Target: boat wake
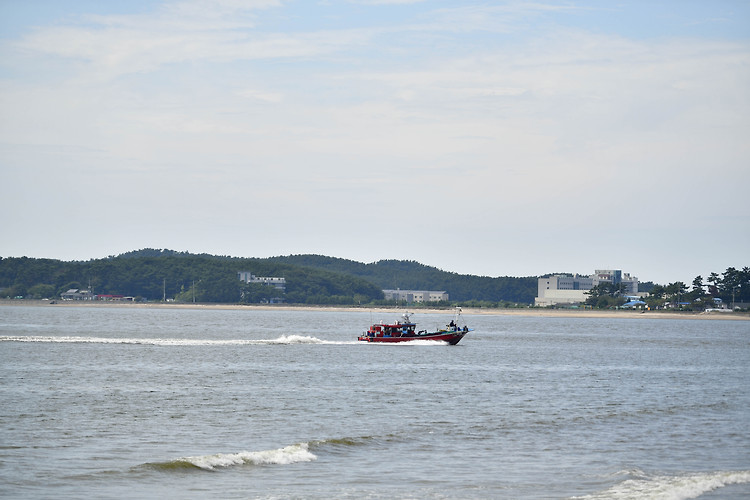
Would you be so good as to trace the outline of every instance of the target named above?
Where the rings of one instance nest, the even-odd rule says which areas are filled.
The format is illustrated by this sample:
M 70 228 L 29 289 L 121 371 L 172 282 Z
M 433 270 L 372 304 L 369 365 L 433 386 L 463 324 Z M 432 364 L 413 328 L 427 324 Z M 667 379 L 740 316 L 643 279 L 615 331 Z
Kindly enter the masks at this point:
M 58 343 L 116 344 L 150 345 L 161 346 L 217 346 L 256 345 L 281 345 L 304 344 L 327 344 L 331 345 L 352 344 L 357 343 L 350 341 L 343 342 L 322 340 L 312 336 L 292 335 L 285 335 L 272 339 L 228 339 L 224 340 L 206 339 L 160 338 L 116 338 L 72 336 L 7 336 L 0 336 L 0 342 Z
M 440 340 L 423 340 L 420 339 L 416 340 L 411 340 L 407 342 L 383 343 L 385 345 L 405 347 L 414 346 L 444 346 L 449 345 L 448 342 Z
M 647 475 L 639 471 L 627 471 L 632 478 L 623 481 L 605 490 L 592 494 L 573 498 L 578 500 L 631 499 L 648 499 L 681 500 L 696 498 L 704 494 L 726 486 L 750 483 L 750 471 L 724 471 L 704 473 L 696 473 L 672 476 L 662 475 Z

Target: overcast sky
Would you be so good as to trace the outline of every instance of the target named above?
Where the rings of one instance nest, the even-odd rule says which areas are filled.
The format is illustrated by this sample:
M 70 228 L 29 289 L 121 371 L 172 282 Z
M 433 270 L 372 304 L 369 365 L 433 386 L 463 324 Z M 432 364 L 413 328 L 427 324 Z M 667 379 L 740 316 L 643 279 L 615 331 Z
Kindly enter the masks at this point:
M 596 269 L 621 269 L 649 282 L 668 283 L 750 264 L 750 1 L 643 1 L 303 0 L 212 0 L 103 2 L 91 0 L 0 0 L 0 255 L 89 260 L 147 247 L 247 257 L 313 253 L 356 260 L 409 259 L 454 272 L 489 276 L 526 276 L 557 272 L 591 273 Z

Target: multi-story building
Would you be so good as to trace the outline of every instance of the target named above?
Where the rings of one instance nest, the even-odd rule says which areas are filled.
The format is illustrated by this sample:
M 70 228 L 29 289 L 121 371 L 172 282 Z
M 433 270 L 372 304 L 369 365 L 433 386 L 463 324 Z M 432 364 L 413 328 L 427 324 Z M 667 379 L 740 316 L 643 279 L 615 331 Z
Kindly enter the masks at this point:
M 414 302 L 418 303 L 440 301 L 448 301 L 449 297 L 448 293 L 444 291 L 428 291 L 406 290 L 396 289 L 398 290 L 383 290 L 384 296 L 386 300 L 402 300 L 408 303 Z
M 258 277 L 247 271 L 237 272 L 239 280 L 249 283 L 256 283 L 273 286 L 278 289 L 284 291 L 285 289 L 285 278 L 281 277 Z
M 576 275 L 571 276 L 555 275 L 538 279 L 538 293 L 535 299 L 535 306 L 545 306 L 563 303 L 571 304 L 583 302 L 587 297 L 586 292 L 601 283 L 607 282 L 625 285 L 624 294 L 629 295 L 636 295 L 638 291 L 638 277 L 631 277 L 629 273 L 624 273 L 620 270 L 596 270 L 594 274 L 588 276 Z

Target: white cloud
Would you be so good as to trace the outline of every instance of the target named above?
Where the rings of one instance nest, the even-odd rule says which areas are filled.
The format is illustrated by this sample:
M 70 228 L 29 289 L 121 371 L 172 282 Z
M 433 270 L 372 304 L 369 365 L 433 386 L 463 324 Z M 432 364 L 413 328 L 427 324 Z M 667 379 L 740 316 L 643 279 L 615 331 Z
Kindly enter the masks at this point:
M 348 0 L 348 2 L 353 4 L 370 5 L 400 5 L 422 3 L 428 0 Z
M 246 98 L 271 103 L 278 103 L 282 101 L 284 97 L 282 93 L 276 92 L 272 92 L 248 88 L 237 91 L 237 95 Z
M 340 30 L 335 32 L 313 31 L 296 34 L 262 32 L 255 30 L 255 10 L 282 5 L 276 1 L 238 2 L 216 0 L 209 2 L 172 2 L 154 14 L 95 16 L 87 16 L 88 23 L 83 25 L 54 26 L 37 29 L 11 45 L 7 50 L 47 57 L 61 57 L 79 65 L 79 78 L 106 80 L 128 74 L 150 72 L 167 65 L 199 62 L 224 63 L 247 60 L 290 58 L 307 58 L 321 55 L 364 42 L 371 34 L 357 30 Z
M 309 251 L 311 234 L 335 232 L 321 253 L 357 258 L 371 233 L 394 231 L 394 221 L 416 220 L 413 239 L 427 242 L 444 235 L 446 227 L 460 227 L 473 239 L 468 261 L 422 245 L 385 254 L 369 251 L 367 258 L 413 258 L 456 271 L 490 274 L 515 274 L 566 270 L 588 272 L 595 264 L 574 268 L 559 260 L 539 266 L 549 234 L 564 243 L 568 234 L 592 253 L 612 251 L 611 263 L 634 252 L 597 239 L 685 238 L 719 211 L 749 216 L 743 185 L 750 184 L 748 136 L 750 132 L 750 50 L 746 41 L 664 38 L 643 40 L 556 25 L 512 38 L 534 18 L 561 6 L 517 3 L 421 12 L 420 16 L 362 27 L 340 23 L 326 29 L 314 23 L 287 29 L 269 29 L 264 16 L 291 17 L 281 2 L 174 3 L 149 14 L 90 17 L 85 23 L 45 26 L 3 46 L 5 76 L 0 85 L 0 160 L 6 182 L 0 195 L 12 202 L 32 188 L 37 196 L 62 202 L 65 197 L 126 205 L 133 216 L 144 218 L 173 206 L 189 213 L 196 229 L 221 240 L 217 219 L 234 235 L 275 228 L 284 235 L 255 246 L 259 255 Z M 38 213 L 10 223 L 14 233 L 46 222 Z M 672 214 L 695 212 L 690 225 L 676 224 Z M 211 199 L 210 208 L 184 200 Z M 225 248 L 216 253 L 248 254 Z

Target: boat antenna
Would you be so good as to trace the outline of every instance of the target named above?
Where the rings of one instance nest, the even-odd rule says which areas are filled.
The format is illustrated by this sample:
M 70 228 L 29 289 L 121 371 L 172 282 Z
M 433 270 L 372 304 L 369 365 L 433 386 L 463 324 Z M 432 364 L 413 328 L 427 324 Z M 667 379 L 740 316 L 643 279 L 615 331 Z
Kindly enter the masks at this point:
M 459 320 L 460 317 L 462 312 L 462 308 L 458 306 L 456 306 L 455 309 L 455 323 L 458 324 Z

